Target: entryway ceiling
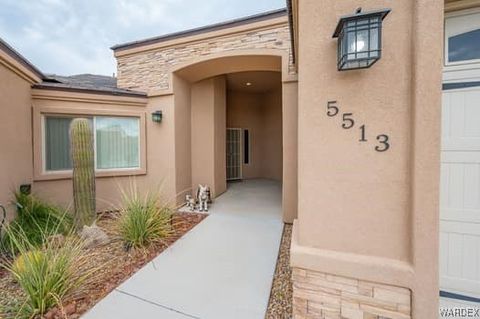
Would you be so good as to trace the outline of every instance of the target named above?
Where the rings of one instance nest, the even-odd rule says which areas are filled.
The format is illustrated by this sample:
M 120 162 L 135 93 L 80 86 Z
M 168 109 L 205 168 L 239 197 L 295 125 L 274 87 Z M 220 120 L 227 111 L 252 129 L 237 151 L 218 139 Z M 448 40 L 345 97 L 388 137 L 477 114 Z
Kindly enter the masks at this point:
M 281 87 L 281 72 L 261 71 L 250 71 L 248 72 L 243 72 L 233 73 L 227 74 L 227 86 L 228 90 L 237 91 L 247 92 L 252 93 L 262 93 L 270 91 Z

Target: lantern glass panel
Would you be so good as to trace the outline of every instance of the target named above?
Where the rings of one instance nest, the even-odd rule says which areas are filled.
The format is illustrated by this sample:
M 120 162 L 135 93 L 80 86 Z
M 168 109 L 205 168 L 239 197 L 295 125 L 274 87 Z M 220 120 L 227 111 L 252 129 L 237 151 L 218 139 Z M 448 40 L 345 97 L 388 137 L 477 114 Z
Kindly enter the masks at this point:
M 373 57 L 378 57 L 379 55 L 379 31 L 378 27 L 377 27 L 370 29 L 370 42 L 369 40 L 370 46 L 370 56 Z
M 338 37 L 338 70 L 344 70 L 369 67 L 377 61 L 381 55 L 381 25 L 384 17 L 388 11 L 380 11 L 373 14 L 367 14 L 362 17 L 352 16 L 345 18 L 340 22 L 334 37 Z

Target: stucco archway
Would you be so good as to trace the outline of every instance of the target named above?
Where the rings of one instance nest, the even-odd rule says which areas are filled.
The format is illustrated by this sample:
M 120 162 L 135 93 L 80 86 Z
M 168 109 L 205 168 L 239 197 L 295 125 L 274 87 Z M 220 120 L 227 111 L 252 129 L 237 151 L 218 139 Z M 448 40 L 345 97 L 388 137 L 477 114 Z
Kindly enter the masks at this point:
M 281 123 L 283 133 L 281 138 L 283 163 L 282 170 L 282 208 L 284 221 L 291 223 L 296 216 L 297 196 L 296 190 L 297 180 L 297 125 L 295 120 L 297 115 L 297 90 L 296 81 L 288 74 L 289 58 L 287 53 L 280 50 L 259 49 L 257 50 L 239 50 L 222 52 L 194 59 L 186 63 L 178 65 L 172 68 L 170 76 L 172 89 L 174 96 L 176 171 L 176 191 L 180 203 L 183 199 L 185 194 L 190 193 L 197 180 L 200 172 L 212 187 L 213 193 L 217 196 L 226 190 L 224 167 L 225 141 L 225 124 L 221 125 L 219 121 L 214 121 L 215 117 L 225 117 L 221 103 L 225 98 L 221 92 L 225 92 L 225 80 L 221 80 L 223 75 L 240 72 L 259 71 L 277 72 L 281 73 L 282 118 Z M 198 112 L 192 113 L 192 107 L 198 108 L 200 104 L 212 107 L 201 111 L 200 116 L 209 124 L 203 124 L 205 131 L 199 130 L 196 120 Z M 200 131 L 203 140 L 209 140 L 200 152 L 197 143 Z M 200 165 L 198 159 L 199 155 L 202 159 Z M 196 84 L 201 83 L 202 88 Z

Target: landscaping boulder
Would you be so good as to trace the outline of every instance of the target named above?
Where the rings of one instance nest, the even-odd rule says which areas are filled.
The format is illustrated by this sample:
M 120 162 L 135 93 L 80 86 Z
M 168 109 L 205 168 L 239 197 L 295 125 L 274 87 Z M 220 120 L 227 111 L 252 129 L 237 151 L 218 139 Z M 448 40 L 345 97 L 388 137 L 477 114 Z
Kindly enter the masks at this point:
M 81 239 L 84 240 L 86 249 L 87 248 L 92 248 L 100 245 L 104 245 L 108 243 L 109 239 L 107 235 L 102 229 L 95 225 L 89 226 L 85 225 L 82 230 L 80 234 Z

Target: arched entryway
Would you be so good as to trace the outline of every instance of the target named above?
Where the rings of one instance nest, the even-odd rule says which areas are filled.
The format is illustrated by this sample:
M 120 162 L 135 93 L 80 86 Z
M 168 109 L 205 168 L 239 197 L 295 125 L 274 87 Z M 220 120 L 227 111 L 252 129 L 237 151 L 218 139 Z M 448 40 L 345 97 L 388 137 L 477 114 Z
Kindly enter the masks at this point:
M 285 222 L 292 222 L 296 215 L 296 120 L 296 82 L 288 74 L 288 58 L 284 52 L 276 50 L 249 50 L 234 52 L 224 52 L 195 60 L 183 65 L 177 66 L 172 72 L 172 85 L 174 96 L 176 174 L 176 189 L 180 201 L 200 183 L 209 185 L 214 196 L 218 196 L 227 190 L 227 179 L 245 179 L 261 178 L 275 180 L 282 184 L 282 214 Z M 237 151 L 231 148 L 237 146 Z

